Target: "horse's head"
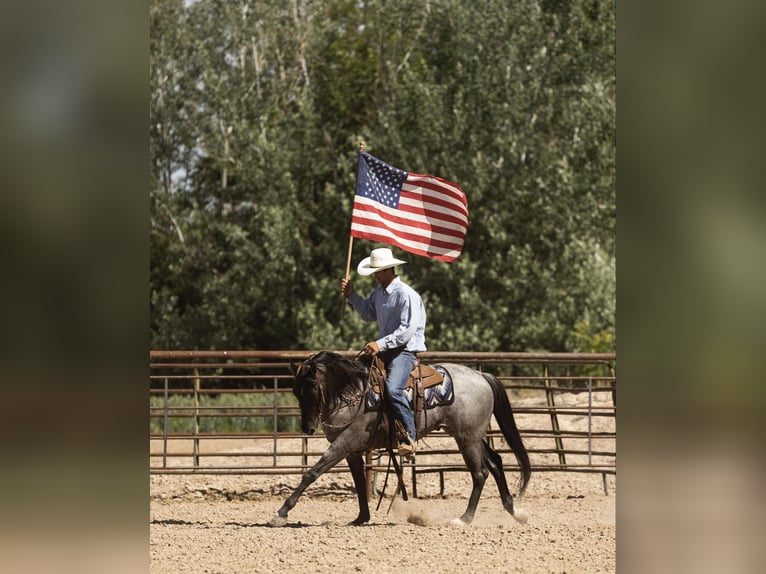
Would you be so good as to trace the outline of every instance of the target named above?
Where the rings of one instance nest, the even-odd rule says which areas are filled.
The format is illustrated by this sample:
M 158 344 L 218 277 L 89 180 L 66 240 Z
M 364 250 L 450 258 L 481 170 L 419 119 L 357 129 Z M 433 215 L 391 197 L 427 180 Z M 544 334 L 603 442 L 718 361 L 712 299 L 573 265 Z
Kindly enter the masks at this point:
M 301 412 L 301 429 L 303 433 L 313 435 L 318 425 L 323 401 L 323 377 L 324 365 L 313 363 L 311 358 L 294 368 L 295 382 L 293 386 L 293 393 L 298 400 Z
M 331 422 L 321 419 L 329 415 L 326 411 L 330 405 L 337 405 L 337 401 L 347 397 L 349 392 L 361 393 L 365 379 L 363 367 L 345 359 L 339 354 L 327 351 L 321 351 L 300 364 L 297 368 L 293 367 L 295 378 L 293 392 L 298 400 L 301 411 L 302 431 L 307 434 L 314 434 L 320 421 L 326 426 Z

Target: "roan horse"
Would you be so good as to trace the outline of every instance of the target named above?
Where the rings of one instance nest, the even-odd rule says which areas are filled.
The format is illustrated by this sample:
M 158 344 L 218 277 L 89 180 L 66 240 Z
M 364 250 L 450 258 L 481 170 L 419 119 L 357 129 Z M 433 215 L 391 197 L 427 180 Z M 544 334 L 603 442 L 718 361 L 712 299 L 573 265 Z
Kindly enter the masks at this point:
M 351 471 L 358 499 L 359 513 L 351 525 L 360 525 L 370 520 L 363 456 L 366 451 L 387 446 L 388 433 L 378 428 L 378 412 L 365 412 L 365 395 L 369 387 L 368 367 L 363 363 L 347 359 L 336 353 L 322 351 L 312 356 L 297 368 L 293 390 L 301 408 L 302 432 L 313 435 L 320 421 L 330 445 L 324 454 L 303 476 L 301 482 L 270 521 L 273 526 L 286 525 L 288 514 L 306 488 L 320 476 L 345 458 Z M 517 428 L 505 389 L 495 377 L 458 364 L 442 364 L 443 368 L 451 375 L 454 387 L 454 400 L 451 405 L 433 407 L 419 424 L 418 439 L 435 429 L 445 429 L 456 441 L 472 479 L 472 491 L 464 514 L 452 522 L 467 524 L 472 522 L 487 475 L 491 474 L 497 483 L 504 508 L 519 522 L 526 523 L 526 514 L 515 506 L 505 478 L 500 455 L 491 448 L 486 440 L 486 433 L 493 413 L 521 469 L 519 497 L 524 494 L 531 474 L 529 458 Z

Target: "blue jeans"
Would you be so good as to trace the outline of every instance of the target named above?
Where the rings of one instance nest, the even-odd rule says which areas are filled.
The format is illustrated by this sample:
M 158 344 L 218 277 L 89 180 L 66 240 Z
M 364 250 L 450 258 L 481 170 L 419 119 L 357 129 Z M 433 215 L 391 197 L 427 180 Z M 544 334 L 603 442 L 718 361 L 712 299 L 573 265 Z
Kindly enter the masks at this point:
M 404 350 L 398 351 L 381 352 L 381 358 L 384 362 L 387 371 L 386 390 L 396 416 L 404 426 L 409 436 L 415 441 L 417 437 L 413 413 L 404 392 L 408 378 L 413 368 L 416 358 L 414 353 Z

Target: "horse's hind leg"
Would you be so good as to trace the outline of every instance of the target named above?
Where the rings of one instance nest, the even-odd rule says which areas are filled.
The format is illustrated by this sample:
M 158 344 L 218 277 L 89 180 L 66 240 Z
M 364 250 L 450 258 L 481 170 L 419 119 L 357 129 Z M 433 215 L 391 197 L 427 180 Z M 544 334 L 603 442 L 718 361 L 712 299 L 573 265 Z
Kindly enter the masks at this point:
M 359 513 L 356 519 L 349 524 L 353 525 L 360 525 L 369 521 L 370 517 L 368 501 L 367 487 L 364 470 L 364 463 L 362 453 L 356 453 L 348 456 L 346 459 L 352 475 L 358 499 L 359 509 Z
M 472 490 L 469 499 L 468 505 L 463 515 L 458 520 L 463 523 L 468 524 L 472 522 L 487 477 L 489 473 L 484 463 L 483 451 L 481 441 L 474 441 L 470 442 L 462 441 L 456 439 L 466 465 L 470 473 L 472 481 Z
M 525 513 L 519 509 L 514 507 L 513 499 L 508 487 L 502 465 L 502 460 L 499 454 L 490 447 L 486 440 L 482 441 L 484 453 L 484 463 L 491 474 L 496 481 L 504 508 L 519 522 L 526 523 L 527 519 Z
M 491 448 L 487 442 L 483 440 L 484 454 L 484 462 L 495 480 L 496 481 L 504 508 L 511 514 L 514 515 L 514 503 L 507 484 L 502 465 L 502 460 L 499 454 Z

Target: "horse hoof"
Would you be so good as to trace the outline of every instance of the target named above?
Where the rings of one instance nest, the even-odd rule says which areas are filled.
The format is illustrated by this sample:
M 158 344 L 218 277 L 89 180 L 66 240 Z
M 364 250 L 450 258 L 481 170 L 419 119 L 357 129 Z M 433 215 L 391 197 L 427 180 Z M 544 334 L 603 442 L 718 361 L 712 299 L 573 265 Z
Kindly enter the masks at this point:
M 514 511 L 513 516 L 516 521 L 522 524 L 526 524 L 528 521 L 528 517 L 527 513 L 523 510 L 517 507 Z
M 449 522 L 453 525 L 462 527 L 466 526 L 466 524 L 462 519 L 458 518 L 454 518 Z
M 273 527 L 284 527 L 287 523 L 287 517 L 283 517 L 276 514 L 271 518 L 268 524 Z

